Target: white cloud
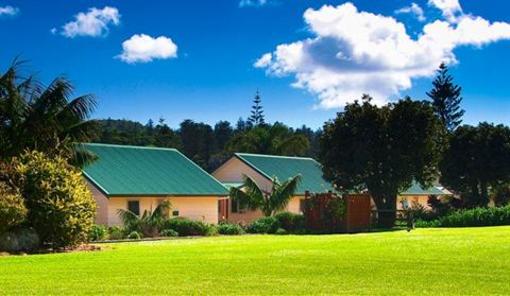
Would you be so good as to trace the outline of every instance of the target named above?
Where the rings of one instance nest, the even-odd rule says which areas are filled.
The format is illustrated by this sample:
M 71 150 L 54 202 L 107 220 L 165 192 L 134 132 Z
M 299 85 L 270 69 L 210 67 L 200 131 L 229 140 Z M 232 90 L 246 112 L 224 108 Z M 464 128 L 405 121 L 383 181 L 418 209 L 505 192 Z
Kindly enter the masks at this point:
M 17 15 L 19 13 L 19 9 L 17 7 L 7 6 L 3 6 L 5 7 L 0 7 L 0 16 L 4 15 L 11 16 Z
M 121 54 L 116 57 L 127 63 L 143 63 L 150 62 L 155 59 L 168 59 L 177 57 L 177 45 L 169 37 L 161 36 L 154 38 L 145 34 L 135 34 L 130 39 L 123 41 L 122 46 L 123 50 Z
M 73 38 L 77 36 L 89 36 L 94 37 L 105 36 L 109 31 L 109 25 L 119 25 L 121 16 L 117 8 L 107 6 L 102 9 L 90 8 L 87 13 L 81 12 L 74 16 L 74 20 L 62 26 L 61 34 L 66 37 Z
M 277 46 L 273 52 L 264 54 L 253 66 L 264 68 L 268 74 L 277 76 L 290 75 L 295 77 L 294 87 L 305 89 L 318 97 L 318 107 L 329 108 L 340 107 L 361 97 L 364 92 L 373 96 L 376 103 L 384 103 L 393 96 L 399 95 L 401 91 L 412 88 L 412 79 L 432 76 L 440 62 L 453 63 L 457 61 L 453 50 L 460 46 L 481 46 L 504 39 L 510 39 L 510 24 L 501 22 L 492 23 L 482 18 L 469 15 L 459 16 L 456 23 L 439 20 L 426 24 L 418 37 L 414 38 L 409 35 L 404 24 L 391 17 L 360 11 L 350 2 L 334 7 L 327 4 L 319 9 L 308 9 L 304 14 L 304 19 L 309 29 L 314 36 L 306 39 Z
M 268 0 L 241 0 L 239 3 L 239 7 L 260 7 L 265 5 L 268 4 Z
M 413 14 L 418 20 L 418 21 L 422 22 L 426 21 L 426 18 L 424 14 L 424 10 L 417 4 L 413 2 L 411 5 L 401 8 L 395 11 L 396 14 Z
M 461 6 L 459 2 L 459 0 L 429 0 L 427 5 L 435 7 L 442 11 L 443 16 L 451 23 L 453 23 L 457 22 L 459 16 L 463 15 L 462 7 Z

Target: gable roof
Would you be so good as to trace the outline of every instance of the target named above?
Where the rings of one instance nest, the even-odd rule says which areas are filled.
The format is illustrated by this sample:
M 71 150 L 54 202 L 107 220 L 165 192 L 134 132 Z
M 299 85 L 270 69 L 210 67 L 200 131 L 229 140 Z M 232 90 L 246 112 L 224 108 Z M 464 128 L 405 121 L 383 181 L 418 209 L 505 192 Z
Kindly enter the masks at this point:
M 434 186 L 427 188 L 422 188 L 420 184 L 417 182 L 413 182 L 412 186 L 408 189 L 399 195 L 449 195 L 450 193 L 446 191 L 444 191 Z
M 235 156 L 265 177 L 271 180 L 273 177 L 277 177 L 280 182 L 285 181 L 301 173 L 302 179 L 297 189 L 296 194 L 303 195 L 305 191 L 316 192 L 323 192 L 334 191 L 332 184 L 324 179 L 322 171 L 321 164 L 312 158 L 266 155 L 242 153 L 235 153 Z
M 83 144 L 83 148 L 97 155 L 98 159 L 91 164 L 84 167 L 83 172 L 86 177 L 107 195 L 112 196 L 224 196 L 229 194 L 223 185 L 176 149 L 102 144 L 94 144 Z

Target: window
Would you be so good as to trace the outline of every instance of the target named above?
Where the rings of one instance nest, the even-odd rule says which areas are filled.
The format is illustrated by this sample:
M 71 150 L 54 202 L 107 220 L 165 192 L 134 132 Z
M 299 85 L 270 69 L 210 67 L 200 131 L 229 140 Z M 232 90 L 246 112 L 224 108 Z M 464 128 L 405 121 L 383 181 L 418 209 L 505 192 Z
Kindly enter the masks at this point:
M 234 213 L 238 213 L 239 209 L 239 205 L 238 200 L 229 199 L 231 200 L 231 212 Z
M 247 211 L 247 206 L 240 203 L 239 200 L 234 201 L 234 200 L 231 199 L 231 212 L 234 213 L 243 213 Z
M 139 201 L 135 200 L 137 201 L 128 201 L 128 210 L 132 212 L 137 215 L 140 215 L 140 208 Z

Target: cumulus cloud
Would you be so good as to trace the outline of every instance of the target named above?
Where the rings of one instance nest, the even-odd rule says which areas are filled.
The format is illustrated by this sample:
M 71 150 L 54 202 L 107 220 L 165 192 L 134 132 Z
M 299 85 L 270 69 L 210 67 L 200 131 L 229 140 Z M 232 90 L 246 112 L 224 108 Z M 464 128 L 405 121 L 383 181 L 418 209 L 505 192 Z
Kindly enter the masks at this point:
M 5 7 L 0 7 L 0 16 L 6 15 L 7 16 L 13 16 L 18 14 L 19 13 L 19 9 L 15 7 L 9 6 L 3 6 Z
M 395 11 L 396 14 L 412 14 L 416 17 L 418 21 L 422 22 L 426 21 L 426 16 L 425 18 L 424 10 L 417 4 L 413 2 L 411 5 L 401 8 Z
M 66 37 L 73 38 L 77 36 L 84 36 L 99 37 L 108 34 L 110 25 L 119 25 L 121 16 L 117 8 L 107 6 L 102 9 L 91 8 L 86 12 L 81 12 L 74 16 L 74 20 L 62 26 L 61 34 Z
M 239 7 L 260 7 L 265 5 L 268 4 L 268 0 L 241 0 L 239 3 Z
M 145 34 L 135 34 L 130 39 L 123 41 L 122 46 L 123 50 L 121 54 L 116 57 L 127 63 L 143 63 L 150 62 L 155 59 L 168 59 L 177 57 L 177 46 L 169 37 L 161 36 L 154 38 Z
M 404 24 L 391 17 L 360 11 L 351 3 L 335 6 L 326 5 L 318 9 L 307 9 L 304 14 L 304 19 L 313 37 L 290 43 L 278 45 L 274 51 L 263 55 L 253 66 L 264 68 L 269 75 L 283 76 L 290 75 L 295 77 L 294 87 L 305 89 L 318 97 L 318 107 L 328 108 L 341 107 L 347 103 L 360 98 L 363 93 L 368 93 L 374 97 L 376 103 L 384 103 L 404 90 L 411 89 L 413 78 L 430 77 L 441 62 L 452 63 L 457 62 L 453 49 L 462 46 L 481 46 L 504 39 L 510 39 L 510 24 L 502 22 L 490 22 L 482 18 L 469 15 L 460 15 L 455 23 L 439 20 L 425 24 L 419 36 L 414 38 L 409 35 Z
M 458 17 L 463 15 L 463 11 L 461 6 L 459 2 L 459 0 L 429 0 L 427 5 L 435 7 L 442 11 L 443 16 L 450 22 L 453 23 L 457 22 L 458 18 Z

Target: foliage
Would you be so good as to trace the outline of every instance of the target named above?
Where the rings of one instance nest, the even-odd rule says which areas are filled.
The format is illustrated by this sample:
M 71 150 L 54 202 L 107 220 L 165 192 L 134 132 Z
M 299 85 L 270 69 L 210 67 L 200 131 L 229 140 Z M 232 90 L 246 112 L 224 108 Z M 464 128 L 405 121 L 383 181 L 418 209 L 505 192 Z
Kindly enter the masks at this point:
M 444 196 L 440 198 L 436 196 L 429 196 L 428 201 L 428 205 L 431 207 L 432 211 L 436 217 L 434 218 L 442 217 L 455 210 L 462 208 L 462 201 L 454 196 Z
M 414 101 L 409 98 L 381 107 L 371 103 L 371 98 L 365 94 L 361 103 L 357 101 L 346 106 L 344 112 L 338 113 L 337 118 L 324 124 L 324 133 L 321 139 L 321 154 L 320 159 L 324 167 L 325 177 L 334 183 L 341 192 L 355 191 L 360 192 L 367 188 L 377 205 L 380 227 L 390 227 L 394 225 L 396 214 L 396 198 L 398 193 L 407 190 L 415 180 L 424 187 L 430 186 L 438 174 L 437 168 L 444 146 L 444 129 L 434 113 L 433 109 L 426 102 Z
M 24 252 L 34 252 L 39 248 L 40 244 L 39 236 L 37 234 L 33 229 L 29 228 L 16 228 L 18 229 L 13 229 L 1 234 L 0 235 L 0 251 L 4 251 L 13 253 Z
M 427 93 L 428 97 L 432 100 L 432 104 L 434 111 L 448 130 L 451 131 L 455 130 L 461 123 L 465 111 L 461 109 L 460 105 L 462 101 L 461 92 L 462 91 L 461 87 L 453 83 L 453 77 L 448 72 L 448 67 L 443 62 L 437 71 L 437 75 L 433 82 L 433 89 Z
M 292 212 L 283 212 L 276 214 L 274 217 L 278 220 L 280 227 L 290 233 L 301 233 L 305 232 L 305 220 L 304 215 L 291 213 Z
M 476 208 L 464 210 L 459 210 L 439 219 L 441 227 L 463 227 L 486 226 L 510 225 L 510 205 L 505 207 L 493 208 Z
M 181 217 L 169 219 L 163 223 L 162 229 L 170 229 L 175 231 L 181 236 L 203 236 L 214 235 L 216 231 L 215 226 L 200 221 L 196 221 Z
M 127 236 L 128 239 L 134 240 L 138 240 L 142 238 L 143 236 L 142 234 L 136 231 L 134 231 L 130 232 Z
M 22 197 L 17 191 L 13 189 L 4 182 L 0 181 L 0 234 L 21 224 L 26 221 L 27 211 Z
M 77 152 L 74 143 L 79 142 L 86 142 L 90 139 L 94 125 L 94 121 L 87 121 L 96 105 L 96 101 L 92 95 L 85 95 L 75 98 L 71 98 L 74 89 L 70 81 L 62 77 L 58 77 L 45 87 L 30 74 L 26 79 L 20 72 L 21 63 L 16 61 L 4 74 L 0 75 L 0 148 L 0 160 L 5 160 L 11 157 L 19 155 L 26 150 L 38 150 L 50 156 L 63 155 L 72 160 L 74 164 L 82 164 L 93 159 L 93 155 L 83 151 Z
M 280 227 L 279 221 L 274 217 L 263 217 L 256 220 L 247 226 L 246 230 L 248 233 L 269 234 L 274 234 Z
M 244 233 L 244 229 L 238 224 L 222 223 L 221 223 L 217 226 L 218 232 L 219 234 L 228 235 L 239 235 Z
M 331 193 L 316 193 L 314 194 L 310 194 L 305 200 L 304 217 L 307 230 L 319 233 L 336 233 L 342 231 L 343 221 L 346 209 L 345 202 L 342 197 Z
M 203 168 L 208 168 L 209 159 L 213 154 L 215 149 L 214 144 L 214 134 L 211 126 L 204 123 L 197 123 L 191 120 L 184 120 L 180 125 L 179 133 L 182 145 L 181 149 L 184 154 Z
M 154 237 L 159 235 L 159 231 L 161 230 L 166 219 L 166 214 L 171 207 L 171 203 L 167 200 L 166 200 L 157 205 L 154 210 L 145 210 L 141 216 L 134 213 L 129 210 L 122 209 L 118 209 L 117 213 L 122 221 L 125 228 L 127 232 L 131 232 L 136 231 L 141 233 L 147 237 Z
M 40 237 L 42 243 L 57 247 L 73 246 L 86 241 L 94 220 L 96 209 L 95 202 L 79 170 L 69 165 L 63 157 L 58 156 L 51 158 L 40 152 L 24 152 L 20 157 L 13 158 L 7 168 L 3 170 L 5 179 L 9 179 L 15 187 L 19 189 L 25 201 L 25 205 L 28 209 L 27 224 L 35 229 Z
M 447 215 L 431 221 L 425 221 L 421 220 L 415 225 L 418 227 L 468 227 L 491 226 L 510 225 L 510 206 L 504 206 L 506 207 L 483 208 L 462 209 L 453 212 Z
M 288 234 L 288 231 L 283 228 L 278 228 L 275 233 L 275 234 L 279 235 L 283 235 Z
M 257 91 L 253 101 L 253 104 L 250 117 L 248 118 L 248 122 L 249 126 L 254 127 L 261 126 L 265 125 L 264 115 L 263 112 L 263 108 L 261 105 L 261 99 L 258 89 Z
M 265 216 L 271 216 L 284 209 L 287 205 L 294 195 L 298 185 L 301 181 L 301 176 L 299 175 L 289 179 L 282 183 L 281 184 L 275 176 L 272 181 L 273 186 L 270 192 L 266 192 L 259 186 L 255 180 L 248 176 L 244 175 L 243 177 L 244 181 L 242 188 L 232 187 L 230 190 L 230 197 L 234 200 L 239 200 L 241 204 L 246 205 L 252 209 L 260 209 Z
M 165 229 L 160 232 L 160 236 L 165 237 L 178 237 L 179 235 L 179 233 L 174 230 L 170 229 Z
M 108 235 L 108 229 L 103 225 L 98 225 L 96 224 L 92 226 L 89 235 L 89 240 L 94 241 L 101 241 L 107 239 Z
M 280 155 L 287 155 L 294 156 L 305 155 L 309 149 L 309 141 L 305 135 L 298 133 L 294 133 L 294 131 L 283 124 L 278 122 L 272 125 L 264 125 L 255 127 L 250 129 L 245 132 L 236 134 L 228 144 L 227 149 L 232 152 L 239 152 L 265 154 Z
M 111 240 L 118 240 L 123 239 L 125 235 L 124 236 L 125 231 L 121 228 L 117 226 L 112 226 L 108 228 L 108 239 Z
M 469 126 L 462 126 L 456 129 L 450 139 L 449 145 L 440 164 L 441 175 L 440 182 L 448 188 L 461 195 L 465 207 L 482 207 L 487 206 L 489 199 L 489 188 L 510 182 L 510 128 L 502 125 L 496 125 L 485 123 L 480 123 L 477 127 Z
M 509 205 L 510 203 L 510 184 L 500 184 L 502 185 L 494 186 L 491 191 L 492 197 L 492 198 L 496 206 L 502 206 Z

